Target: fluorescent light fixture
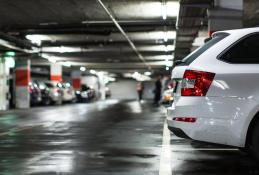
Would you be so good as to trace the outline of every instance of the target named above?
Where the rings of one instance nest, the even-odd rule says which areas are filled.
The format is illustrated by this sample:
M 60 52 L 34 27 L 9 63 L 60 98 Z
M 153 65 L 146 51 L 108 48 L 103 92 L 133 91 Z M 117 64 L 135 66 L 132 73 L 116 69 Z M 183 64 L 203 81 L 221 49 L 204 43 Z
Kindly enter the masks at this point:
M 57 59 L 53 56 L 51 56 L 47 54 L 42 54 L 41 57 L 46 59 L 50 62 L 52 63 L 56 63 L 57 61 Z
M 134 72 L 131 77 L 136 80 L 139 81 L 148 81 L 152 79 L 149 77 L 149 76 L 141 74 L 137 72 Z
M 148 72 L 144 72 L 144 75 L 149 76 L 152 74 L 151 72 L 147 71 Z
M 13 51 L 7 51 L 5 54 L 5 56 L 10 57 L 15 57 L 16 53 Z
M 166 2 L 162 2 L 161 5 L 161 9 L 163 21 L 164 20 L 168 19 L 167 18 L 167 3 Z
M 179 11 L 180 5 L 178 1 L 171 1 L 167 2 L 167 9 L 171 9 L 167 11 L 167 16 L 170 17 L 177 17 L 179 13 Z
M 85 67 L 80 67 L 80 71 L 84 71 L 82 72 L 86 71 L 86 68 Z
M 33 43 L 39 45 L 41 45 L 42 41 L 43 40 L 47 40 L 49 37 L 42 35 L 28 35 L 24 36 L 27 37 L 25 38 L 29 40 Z
M 67 61 L 63 62 L 61 62 L 62 65 L 66 67 L 71 67 L 71 63 Z
M 92 69 L 93 70 L 88 71 L 92 74 L 96 74 L 96 71 Z
M 163 48 L 165 52 L 174 51 L 175 50 L 175 46 L 173 45 L 164 45 Z
M 168 40 L 168 32 L 166 30 L 164 33 L 164 42 L 167 42 Z

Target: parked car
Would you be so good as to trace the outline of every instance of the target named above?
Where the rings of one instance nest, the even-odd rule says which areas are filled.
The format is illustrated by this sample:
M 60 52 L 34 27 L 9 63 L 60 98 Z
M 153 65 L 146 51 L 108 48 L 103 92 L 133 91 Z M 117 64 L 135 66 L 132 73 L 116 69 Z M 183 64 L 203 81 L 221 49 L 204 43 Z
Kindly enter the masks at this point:
M 41 102 L 43 105 L 50 105 L 52 102 L 51 94 L 50 90 L 44 82 L 36 81 L 35 83 L 37 84 L 41 92 L 42 99 Z
M 49 88 L 50 92 L 51 103 L 56 104 L 62 104 L 62 98 L 63 94 L 62 89 L 62 84 L 60 83 L 48 81 L 49 82 L 45 82 L 45 85 Z
M 174 102 L 167 112 L 167 118 L 169 129 L 179 136 L 196 140 L 221 144 L 229 145 L 246 149 L 251 151 L 256 158 L 259 159 L 259 64 L 259 28 L 244 29 L 224 31 L 214 33 L 211 39 L 199 48 L 182 60 L 173 70 L 172 77 L 176 84 L 174 91 Z
M 30 99 L 30 103 L 32 106 L 37 105 L 39 105 L 40 104 L 42 99 L 41 96 L 41 92 L 37 84 L 33 81 L 29 83 L 29 87 Z
M 165 105 L 167 105 L 172 104 L 173 100 L 173 89 L 168 89 L 164 91 L 162 97 L 161 103 Z
M 95 98 L 95 93 L 94 89 L 93 89 L 88 86 L 84 84 L 81 87 L 81 91 L 76 91 L 76 97 L 78 102 L 88 102 Z
M 63 102 L 71 102 L 75 100 L 76 98 L 75 92 L 73 88 L 70 83 L 63 83 L 62 86 L 63 94 L 62 98 Z

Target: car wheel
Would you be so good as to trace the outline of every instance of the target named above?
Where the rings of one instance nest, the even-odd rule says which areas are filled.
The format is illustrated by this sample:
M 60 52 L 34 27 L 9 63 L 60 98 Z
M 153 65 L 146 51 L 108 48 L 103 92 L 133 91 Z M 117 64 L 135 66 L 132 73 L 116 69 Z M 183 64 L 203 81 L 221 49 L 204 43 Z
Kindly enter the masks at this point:
M 254 128 L 252 135 L 251 142 L 251 150 L 256 159 L 259 161 L 259 123 L 258 121 Z

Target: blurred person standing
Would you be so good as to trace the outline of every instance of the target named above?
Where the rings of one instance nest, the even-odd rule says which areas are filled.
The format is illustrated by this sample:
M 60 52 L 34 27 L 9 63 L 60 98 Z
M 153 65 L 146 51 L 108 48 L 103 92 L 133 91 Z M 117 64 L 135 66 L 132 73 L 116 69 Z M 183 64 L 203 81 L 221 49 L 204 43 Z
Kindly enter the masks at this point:
M 156 82 L 155 82 L 154 97 L 154 103 L 155 105 L 159 105 L 159 104 L 161 97 L 162 85 L 161 80 L 161 76 L 158 76 Z
M 137 84 L 137 88 L 138 96 L 139 101 L 141 101 L 143 97 L 144 86 L 142 82 L 140 82 Z

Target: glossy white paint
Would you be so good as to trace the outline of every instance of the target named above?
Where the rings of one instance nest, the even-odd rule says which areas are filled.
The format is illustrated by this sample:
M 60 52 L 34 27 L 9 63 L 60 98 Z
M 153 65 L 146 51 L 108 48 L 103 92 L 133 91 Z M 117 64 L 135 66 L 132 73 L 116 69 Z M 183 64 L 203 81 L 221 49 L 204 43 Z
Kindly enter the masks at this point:
M 220 41 L 202 54 L 188 66 L 181 66 L 175 67 L 172 73 L 172 79 L 182 79 L 185 69 L 192 70 L 197 70 L 201 71 L 212 72 L 216 74 L 207 94 L 205 97 L 182 97 L 179 90 L 174 94 L 174 104 L 168 109 L 167 116 L 169 126 L 182 129 L 188 136 L 195 140 L 210 142 L 229 145 L 240 147 L 244 147 L 248 128 L 251 121 L 255 115 L 259 110 L 259 64 L 230 64 L 217 59 L 217 56 L 239 39 L 251 33 L 259 32 L 259 28 L 250 28 L 248 29 L 244 29 L 225 31 L 223 31 L 231 34 Z M 187 123 L 175 121 L 171 121 L 173 117 L 194 117 L 198 120 L 194 123 Z M 178 86 L 181 86 L 180 82 Z

